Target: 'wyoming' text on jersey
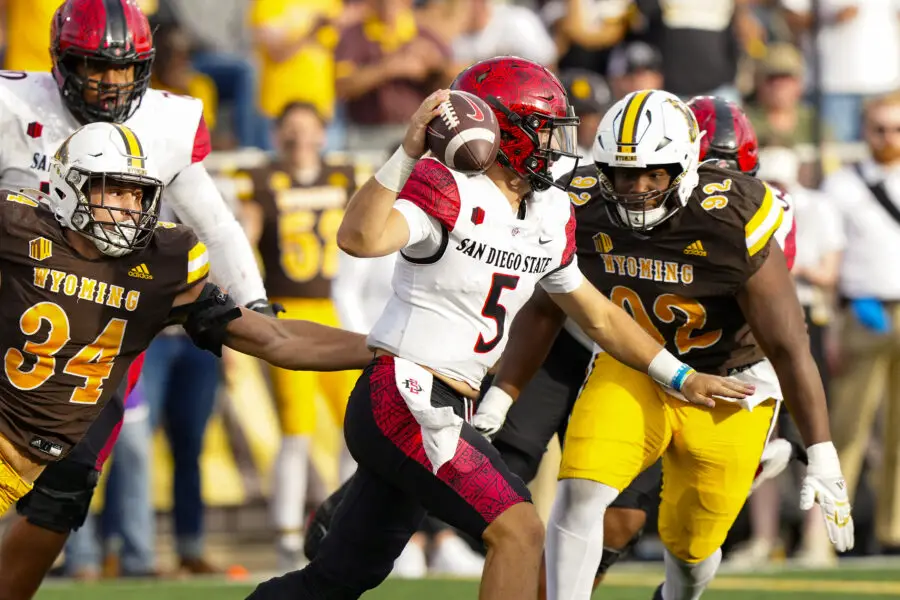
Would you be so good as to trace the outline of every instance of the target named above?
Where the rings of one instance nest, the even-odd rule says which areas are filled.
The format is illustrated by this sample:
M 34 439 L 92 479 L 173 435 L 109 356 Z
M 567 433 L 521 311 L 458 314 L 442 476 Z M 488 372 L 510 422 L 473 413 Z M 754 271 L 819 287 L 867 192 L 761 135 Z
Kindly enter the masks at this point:
M 656 259 L 608 254 L 601 254 L 600 257 L 603 261 L 605 273 L 668 283 L 678 283 L 688 285 L 694 282 L 693 265 Z
M 525 256 L 515 252 L 499 250 L 485 243 L 476 241 L 469 238 L 463 238 L 457 246 L 456 250 L 495 267 L 527 273 L 540 274 L 546 272 L 551 262 L 552 257 Z
M 132 313 L 137 309 L 140 296 L 140 292 L 136 290 L 126 290 L 120 286 L 110 285 L 105 282 L 83 276 L 79 276 L 59 270 L 39 267 L 34 267 L 34 286 L 43 289 L 48 289 L 54 293 L 63 293 L 68 296 L 73 296 L 77 294 L 79 299 L 89 301 L 119 309 L 123 308 Z

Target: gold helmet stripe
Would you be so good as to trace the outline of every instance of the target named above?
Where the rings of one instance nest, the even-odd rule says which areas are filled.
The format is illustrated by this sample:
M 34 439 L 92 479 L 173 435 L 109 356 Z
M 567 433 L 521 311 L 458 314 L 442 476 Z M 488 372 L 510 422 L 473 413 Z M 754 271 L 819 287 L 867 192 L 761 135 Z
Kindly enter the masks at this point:
M 143 148 L 140 141 L 131 129 L 123 125 L 117 124 L 113 124 L 121 136 L 125 144 L 129 158 L 129 166 L 144 169 L 145 165 Z
M 654 91 L 650 90 L 644 90 L 639 92 L 634 93 L 626 105 L 623 117 L 620 123 L 617 145 L 618 144 L 618 153 L 634 153 L 637 137 L 637 131 L 639 123 L 639 118 L 647 101 Z

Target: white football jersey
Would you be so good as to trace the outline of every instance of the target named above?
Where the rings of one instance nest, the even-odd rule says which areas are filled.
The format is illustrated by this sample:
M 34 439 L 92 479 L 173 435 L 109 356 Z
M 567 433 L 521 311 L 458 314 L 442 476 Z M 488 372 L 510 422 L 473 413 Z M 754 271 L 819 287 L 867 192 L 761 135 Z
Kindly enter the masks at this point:
M 49 161 L 61 143 L 81 125 L 69 111 L 63 102 L 52 74 L 43 72 L 0 71 L 0 128 L 3 132 L 3 139 L 0 143 L 0 187 L 8 189 L 30 188 L 41 189 L 41 183 L 48 182 Z M 209 151 L 209 137 L 204 125 L 201 129 L 202 101 L 151 89 L 146 92 L 139 108 L 125 124 L 135 132 L 143 147 L 143 154 L 152 156 L 157 176 L 166 184 L 170 183 L 180 171 L 204 158 Z
M 433 158 L 420 160 L 394 205 L 410 222 L 410 243 L 399 256 L 392 281 L 393 295 L 368 337 L 369 346 L 380 348 L 453 379 L 462 381 L 477 389 L 486 372 L 501 357 L 512 320 L 531 295 L 538 282 L 551 293 L 573 292 L 583 281 L 575 259 L 575 217 L 567 194 L 555 188 L 534 194 L 523 203 L 523 214 L 515 215 L 507 199 L 486 175 L 468 176 L 450 170 Z

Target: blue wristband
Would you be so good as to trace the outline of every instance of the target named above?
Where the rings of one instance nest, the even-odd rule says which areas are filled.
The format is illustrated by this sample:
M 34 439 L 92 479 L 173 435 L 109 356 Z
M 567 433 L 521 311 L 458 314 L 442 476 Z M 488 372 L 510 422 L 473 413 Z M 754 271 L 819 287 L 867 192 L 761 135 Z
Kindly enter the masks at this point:
M 670 387 L 680 392 L 685 381 L 689 375 L 695 372 L 695 370 L 683 363 L 676 372 L 670 384 Z

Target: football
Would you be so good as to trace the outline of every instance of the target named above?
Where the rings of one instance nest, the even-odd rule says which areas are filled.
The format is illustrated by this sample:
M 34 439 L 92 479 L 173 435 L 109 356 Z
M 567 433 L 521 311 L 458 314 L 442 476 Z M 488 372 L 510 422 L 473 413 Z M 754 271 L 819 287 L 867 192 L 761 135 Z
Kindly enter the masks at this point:
M 429 123 L 426 133 L 426 147 L 438 160 L 451 169 L 468 174 L 482 173 L 495 162 L 500 142 L 500 131 L 496 116 L 493 111 L 485 101 L 471 93 L 460 91 L 451 91 L 449 99 L 440 105 L 441 113 Z

